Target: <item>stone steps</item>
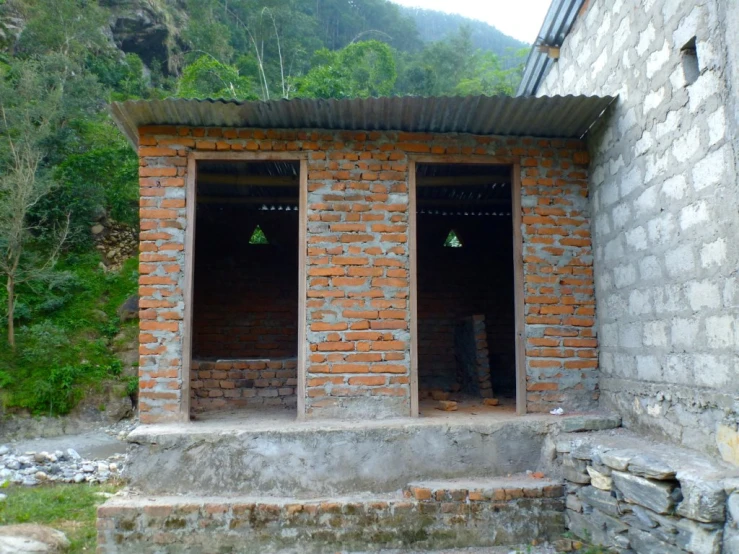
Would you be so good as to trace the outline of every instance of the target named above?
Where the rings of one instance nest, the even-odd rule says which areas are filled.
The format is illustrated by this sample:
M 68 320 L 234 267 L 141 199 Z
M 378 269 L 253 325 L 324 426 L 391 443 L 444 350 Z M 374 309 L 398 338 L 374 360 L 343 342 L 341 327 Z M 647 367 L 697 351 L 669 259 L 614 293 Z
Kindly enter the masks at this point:
M 144 496 L 131 493 L 115 496 L 98 509 L 98 553 L 194 552 L 235 551 L 249 553 L 347 551 L 375 551 L 385 548 L 413 548 L 417 550 L 477 546 L 513 545 L 557 539 L 564 531 L 564 489 L 562 483 L 549 479 L 536 479 L 526 474 L 488 479 L 462 479 L 412 482 L 401 491 L 382 494 L 367 493 L 316 499 L 263 496 Z

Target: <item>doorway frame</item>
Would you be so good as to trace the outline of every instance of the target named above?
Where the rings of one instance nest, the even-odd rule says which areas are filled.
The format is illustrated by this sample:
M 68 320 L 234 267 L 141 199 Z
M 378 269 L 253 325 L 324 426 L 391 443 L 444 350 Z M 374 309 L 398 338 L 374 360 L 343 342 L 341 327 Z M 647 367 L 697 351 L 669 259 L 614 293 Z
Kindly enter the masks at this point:
M 408 157 L 409 232 L 410 280 L 410 333 L 411 355 L 410 380 L 411 392 L 411 417 L 419 417 L 418 339 L 417 325 L 418 321 L 417 266 L 417 216 L 416 211 L 417 201 L 416 172 L 418 164 L 455 165 L 480 165 L 503 166 L 510 168 L 511 186 L 511 208 L 513 239 L 513 263 L 515 359 L 516 403 L 516 415 L 523 415 L 527 414 L 526 395 L 525 321 L 523 254 L 521 197 L 521 169 L 520 162 L 498 157 L 413 155 Z
M 184 305 L 182 351 L 180 420 L 190 422 L 190 397 L 191 379 L 194 278 L 197 190 L 197 161 L 245 162 L 252 161 L 278 161 L 299 163 L 299 175 L 298 184 L 299 190 L 298 213 L 299 225 L 298 248 L 298 329 L 297 384 L 297 420 L 303 420 L 305 415 L 305 363 L 307 354 L 306 327 L 307 276 L 306 271 L 307 243 L 307 196 L 308 174 L 308 154 L 304 152 L 202 152 L 192 151 L 188 154 L 186 178 L 186 221 L 184 251 L 184 286 L 183 295 Z

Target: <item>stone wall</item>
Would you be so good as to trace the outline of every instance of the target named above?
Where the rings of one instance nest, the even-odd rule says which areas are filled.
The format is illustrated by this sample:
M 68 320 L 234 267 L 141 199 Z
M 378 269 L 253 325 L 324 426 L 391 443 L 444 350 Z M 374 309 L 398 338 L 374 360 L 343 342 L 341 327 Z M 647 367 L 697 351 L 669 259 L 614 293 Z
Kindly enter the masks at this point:
M 732 466 L 713 461 L 708 457 L 666 444 L 656 444 L 627 433 L 594 433 L 575 438 L 571 435 L 560 436 L 555 443 L 566 485 L 567 525 L 574 534 L 596 544 L 639 554 L 651 554 L 657 552 L 707 554 L 734 553 L 739 545 L 739 532 L 735 524 L 739 502 L 739 470 Z
M 735 425 L 739 387 L 739 318 L 739 284 L 737 280 L 739 220 L 736 161 L 736 68 L 728 60 L 737 58 L 737 3 L 720 0 L 681 2 L 669 0 L 591 0 L 579 16 L 537 94 L 574 94 L 619 95 L 605 122 L 594 129 L 588 140 L 592 160 L 590 176 L 600 347 L 602 406 L 622 413 L 625 426 L 717 453 L 716 428 L 722 420 L 727 424 L 725 434 L 734 446 L 722 446 L 736 454 L 739 442 Z M 693 41 L 699 72 L 690 72 Z
M 267 406 L 295 407 L 297 402 L 296 394 L 297 378 L 297 360 L 293 358 L 282 359 L 193 360 L 191 364 L 191 411 L 196 413 L 211 410 Z
M 494 157 L 500 163 L 521 163 L 527 357 L 527 409 L 540 412 L 562 403 L 570 410 L 592 407 L 597 397 L 597 344 L 593 328 L 595 314 L 587 178 L 588 156 L 581 141 L 386 132 L 345 132 L 168 127 L 140 127 L 141 244 L 140 271 L 140 414 L 143 422 L 183 420 L 182 369 L 185 209 L 185 179 L 189 151 L 303 151 L 308 158 L 307 305 L 306 417 L 378 418 L 410 415 L 410 333 L 407 171 L 410 153 Z

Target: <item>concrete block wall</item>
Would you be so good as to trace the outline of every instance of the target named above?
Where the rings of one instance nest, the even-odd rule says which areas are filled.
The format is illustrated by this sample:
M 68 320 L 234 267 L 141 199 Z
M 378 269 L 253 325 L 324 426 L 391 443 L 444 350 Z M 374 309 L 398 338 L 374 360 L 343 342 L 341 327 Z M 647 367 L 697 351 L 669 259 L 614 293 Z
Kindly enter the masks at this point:
M 296 391 L 297 383 L 297 358 L 285 358 L 283 359 L 240 359 L 218 360 L 193 360 L 191 364 L 191 412 L 195 413 L 214 410 L 235 409 L 247 407 L 274 406 L 293 408 L 297 405 Z
M 143 423 L 182 420 L 182 354 L 184 295 L 185 179 L 189 151 L 300 151 L 308 153 L 307 307 L 306 417 L 355 418 L 405 416 L 410 414 L 410 336 L 407 161 L 412 154 L 494 157 L 501 163 L 520 163 L 522 170 L 522 202 L 526 320 L 527 409 L 540 412 L 562 403 L 570 410 L 592 407 L 597 397 L 597 350 L 587 177 L 588 156 L 581 141 L 548 139 L 421 134 L 397 132 L 336 132 L 309 130 L 271 130 L 171 127 L 140 127 L 141 242 L 140 289 L 141 305 L 140 412 Z
M 538 94 L 619 95 L 606 120 L 592 131 L 588 141 L 591 158 L 590 182 L 595 251 L 595 270 L 600 348 L 601 406 L 621 412 L 625 426 L 715 453 L 721 448 L 739 452 L 736 420 L 739 410 L 739 283 L 737 279 L 739 222 L 737 183 L 736 70 L 730 62 L 738 47 L 739 4 L 722 0 L 679 2 L 671 0 L 590 0 L 576 21 Z M 699 75 L 685 70 L 692 40 L 696 46 Z M 717 429 L 723 429 L 734 446 L 717 443 Z

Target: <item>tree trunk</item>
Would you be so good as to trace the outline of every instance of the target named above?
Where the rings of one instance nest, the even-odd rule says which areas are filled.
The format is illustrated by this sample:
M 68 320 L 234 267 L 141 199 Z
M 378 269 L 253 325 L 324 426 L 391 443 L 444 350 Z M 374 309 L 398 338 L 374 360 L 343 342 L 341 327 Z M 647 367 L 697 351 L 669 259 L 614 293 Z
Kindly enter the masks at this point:
M 6 287 L 8 295 L 7 307 L 8 327 L 8 342 L 11 348 L 15 350 L 14 318 L 15 295 L 14 290 L 15 285 L 13 276 L 8 276 Z

